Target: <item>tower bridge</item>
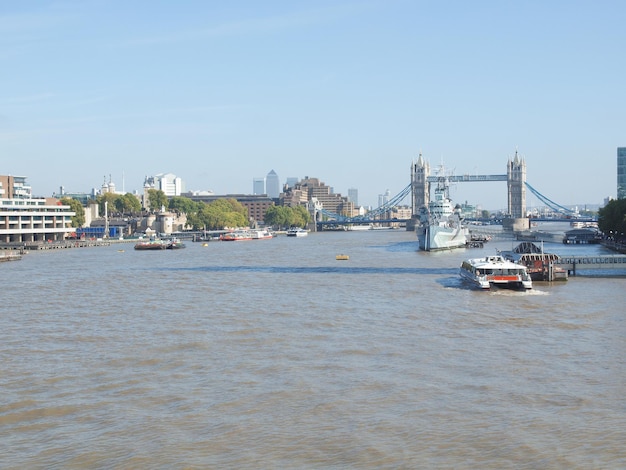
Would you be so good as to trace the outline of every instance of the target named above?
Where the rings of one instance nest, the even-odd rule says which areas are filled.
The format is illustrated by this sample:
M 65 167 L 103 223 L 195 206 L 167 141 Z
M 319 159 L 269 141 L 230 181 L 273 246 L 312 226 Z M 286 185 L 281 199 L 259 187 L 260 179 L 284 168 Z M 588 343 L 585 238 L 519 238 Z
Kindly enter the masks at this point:
M 321 207 L 309 208 L 319 226 L 326 224 L 339 224 L 385 222 L 406 222 L 407 230 L 413 230 L 417 222 L 419 210 L 422 206 L 427 206 L 430 200 L 431 185 L 436 184 L 444 179 L 451 183 L 478 182 L 507 182 L 507 210 L 509 218 L 504 220 L 504 226 L 510 230 L 527 230 L 528 222 L 526 215 L 526 193 L 527 189 L 545 204 L 556 212 L 566 215 L 572 215 L 574 211 L 556 203 L 543 195 L 525 181 L 527 174 L 525 158 L 519 156 L 516 150 L 514 157 L 508 160 L 506 174 L 476 175 L 453 175 L 445 174 L 445 170 L 441 164 L 434 175 L 429 164 L 420 154 L 417 161 L 411 165 L 411 183 L 397 195 L 389 199 L 386 203 L 363 216 L 349 217 L 328 212 Z M 393 208 L 401 203 L 411 193 L 411 219 L 389 219 L 389 214 Z M 326 220 L 321 219 L 326 216 Z
M 446 175 L 444 167 L 440 166 L 436 175 L 431 175 L 431 169 L 429 163 L 424 160 L 421 154 L 416 162 L 412 164 L 411 181 L 413 198 L 412 199 L 412 207 L 413 219 L 417 216 L 420 207 L 427 206 L 430 200 L 430 194 L 431 184 L 439 182 L 444 178 L 451 182 L 482 182 L 507 181 L 508 196 L 507 211 L 512 219 L 524 218 L 526 214 L 526 161 L 520 157 L 516 151 L 514 158 L 508 161 L 506 174 L 498 175 Z

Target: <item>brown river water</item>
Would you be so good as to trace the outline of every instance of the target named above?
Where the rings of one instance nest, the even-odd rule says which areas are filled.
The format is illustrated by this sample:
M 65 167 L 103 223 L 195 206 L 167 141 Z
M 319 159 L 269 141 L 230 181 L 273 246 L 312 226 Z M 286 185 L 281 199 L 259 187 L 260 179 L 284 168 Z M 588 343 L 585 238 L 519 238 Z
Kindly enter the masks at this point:
M 482 248 L 436 253 L 417 252 L 416 234 L 402 230 L 311 234 L 303 238 L 278 237 L 259 241 L 191 243 L 184 250 L 134 251 L 131 244 L 28 253 L 21 261 L 0 264 L 3 282 L 0 310 L 0 469 L 81 468 L 158 469 L 181 468 L 380 468 L 607 469 L 626 468 L 626 276 L 590 274 L 555 283 L 536 283 L 531 292 L 478 291 L 462 283 L 457 272 L 462 260 L 513 247 L 510 241 L 491 241 Z M 600 246 L 573 247 L 555 244 L 544 247 L 558 253 L 604 253 Z M 336 261 L 336 254 L 349 254 L 349 261 Z

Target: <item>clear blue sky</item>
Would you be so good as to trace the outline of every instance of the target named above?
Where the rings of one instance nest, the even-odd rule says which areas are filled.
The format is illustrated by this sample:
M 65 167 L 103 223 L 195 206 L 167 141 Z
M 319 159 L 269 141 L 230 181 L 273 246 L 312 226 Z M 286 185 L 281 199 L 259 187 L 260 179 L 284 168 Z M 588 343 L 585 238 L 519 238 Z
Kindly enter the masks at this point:
M 361 204 L 376 205 L 378 195 L 388 189 L 395 195 L 410 182 L 410 165 L 420 152 L 434 166 L 442 161 L 457 174 L 505 174 L 507 160 L 518 150 L 528 163 L 528 182 L 550 198 L 564 205 L 596 203 L 616 194 L 616 147 L 626 145 L 626 1 L 486 1 L 348 0 L 285 1 L 43 0 L 0 2 L 0 174 L 27 176 L 35 194 L 49 196 L 63 184 L 68 192 L 88 192 L 111 175 L 119 190 L 141 190 L 145 176 L 172 172 L 183 179 L 188 190 L 212 190 L 216 193 L 251 193 L 253 178 L 275 170 L 283 183 L 287 177 L 317 177 L 345 196 L 349 188 L 357 187 Z M 506 207 L 506 183 L 467 184 L 452 187 L 452 198 L 492 209 Z M 529 206 L 539 203 L 529 195 Z

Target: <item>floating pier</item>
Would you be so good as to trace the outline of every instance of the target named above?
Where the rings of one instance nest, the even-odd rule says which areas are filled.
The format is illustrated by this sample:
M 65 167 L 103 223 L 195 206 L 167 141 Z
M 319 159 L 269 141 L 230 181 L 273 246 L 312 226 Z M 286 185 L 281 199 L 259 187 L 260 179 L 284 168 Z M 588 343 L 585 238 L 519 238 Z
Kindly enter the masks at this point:
M 7 261 L 12 261 L 21 260 L 22 258 L 22 253 L 21 251 L 11 250 L 0 250 L 0 262 Z
M 561 257 L 553 264 L 567 270 L 571 275 L 576 276 L 578 270 L 609 270 L 607 269 L 616 270 L 614 269 L 626 271 L 626 255 L 594 255 L 590 256 L 565 256 Z

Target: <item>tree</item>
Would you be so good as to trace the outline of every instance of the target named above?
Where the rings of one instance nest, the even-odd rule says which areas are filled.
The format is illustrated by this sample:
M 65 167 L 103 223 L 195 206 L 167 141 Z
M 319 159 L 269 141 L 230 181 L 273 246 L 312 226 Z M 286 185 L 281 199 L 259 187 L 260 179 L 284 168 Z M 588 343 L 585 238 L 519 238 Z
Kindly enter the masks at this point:
M 154 189 L 148 189 L 147 193 L 148 195 L 148 209 L 155 212 L 160 211 L 161 207 L 168 207 L 168 201 L 167 197 L 163 191 Z
M 293 219 L 292 212 L 290 208 L 285 206 L 269 206 L 265 213 L 264 220 L 265 224 L 271 226 L 280 228 L 289 227 L 292 223 Z
M 620 240 L 624 239 L 624 234 L 626 234 L 626 199 L 619 199 L 615 200 L 612 200 L 605 206 L 598 211 L 598 227 L 605 235 L 609 235 L 613 234 L 613 237 Z
M 106 192 L 108 193 L 101 194 L 96 197 L 96 201 L 99 206 L 99 212 L 103 217 L 105 213 L 105 204 L 106 202 L 107 212 L 109 213 L 115 210 L 115 202 L 120 196 L 116 194 Z
M 169 201 L 169 209 L 172 210 L 187 214 L 189 216 L 198 212 L 201 208 L 200 203 L 195 202 L 189 198 L 178 196 L 173 196 Z
M 248 216 L 247 209 L 234 199 L 219 199 L 208 204 L 202 203 L 202 206 L 198 212 L 196 217 L 193 218 L 193 224 L 197 229 L 201 226 L 205 227 L 210 230 L 215 230 L 222 229 L 226 227 L 242 227 L 248 225 Z
M 303 206 L 290 207 L 284 206 L 270 206 L 265 213 L 264 222 L 268 225 L 276 227 L 288 227 L 293 226 L 304 227 L 311 221 L 311 217 L 307 209 Z
M 77 214 L 71 218 L 72 223 L 71 227 L 82 227 L 85 223 L 85 213 L 84 209 L 82 205 L 78 200 L 71 198 L 64 197 L 60 200 L 61 204 L 70 206 L 71 211 Z
M 297 226 L 303 228 L 311 221 L 311 216 L 306 207 L 300 205 L 292 208 L 294 215 L 294 219 L 292 224 Z
M 141 212 L 141 204 L 139 200 L 136 196 L 131 193 L 127 193 L 119 197 L 114 201 L 115 209 L 119 212 L 123 213 L 136 212 Z

